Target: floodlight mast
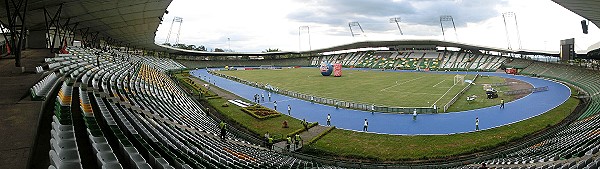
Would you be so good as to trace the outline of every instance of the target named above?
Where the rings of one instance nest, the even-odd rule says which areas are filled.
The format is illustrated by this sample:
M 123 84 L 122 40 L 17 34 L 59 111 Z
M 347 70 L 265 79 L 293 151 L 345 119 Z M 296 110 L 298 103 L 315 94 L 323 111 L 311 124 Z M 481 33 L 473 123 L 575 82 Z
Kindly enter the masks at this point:
M 170 38 L 170 36 L 172 33 L 172 29 L 175 22 L 179 22 L 179 28 L 177 34 L 177 36 L 175 44 L 177 44 L 179 40 L 180 31 L 181 29 L 181 25 L 183 20 L 182 17 L 174 17 L 171 24 L 169 31 L 169 32 L 165 41 L 165 43 L 168 43 Z
M 450 15 L 441 15 L 440 18 L 440 24 L 444 40 L 445 41 L 446 41 L 444 28 L 443 26 L 443 22 L 452 22 L 452 25 L 454 29 L 455 33 L 455 35 L 458 42 L 458 37 L 454 21 L 452 16 Z
M 299 26 L 298 37 L 299 35 L 299 50 L 298 50 L 300 54 L 301 48 L 301 33 L 303 29 L 305 29 L 308 35 L 308 41 L 309 47 L 309 51 L 312 51 L 311 41 L 310 28 L 309 26 Z
M 403 35 L 403 33 L 400 26 L 399 27 L 399 22 L 401 22 L 401 18 L 399 17 L 393 17 L 395 18 L 390 18 L 389 21 L 391 23 L 396 23 L 396 24 L 401 35 Z
M 181 23 L 182 25 L 183 20 L 180 16 L 178 19 L 180 20 L 178 20 L 179 22 L 179 26 L 177 34 L 176 43 L 177 44 L 178 44 L 180 35 L 181 27 Z
M 367 36 L 365 35 L 364 35 L 364 31 L 361 26 L 359 22 L 350 22 L 348 23 L 351 33 L 352 37 L 355 37 L 355 35 L 360 35 Z M 352 28 L 353 26 L 356 27 L 358 27 L 360 29 L 361 33 L 362 34 L 355 34 Z
M 510 38 L 508 28 L 506 21 L 506 18 L 509 17 L 509 18 L 511 17 L 514 19 L 515 23 L 516 30 L 518 43 L 519 47 L 519 49 L 522 49 L 521 41 L 520 36 L 516 14 L 517 13 L 511 12 L 503 12 L 502 15 L 505 27 L 506 35 L 507 37 L 508 49 L 512 49 L 510 41 Z

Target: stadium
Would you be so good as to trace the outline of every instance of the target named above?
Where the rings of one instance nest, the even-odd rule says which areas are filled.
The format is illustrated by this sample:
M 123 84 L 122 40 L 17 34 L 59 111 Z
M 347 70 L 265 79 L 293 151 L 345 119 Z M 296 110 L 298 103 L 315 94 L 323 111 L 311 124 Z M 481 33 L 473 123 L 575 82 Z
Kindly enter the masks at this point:
M 585 51 L 575 51 L 574 39 L 560 40 L 560 51 L 530 50 L 520 48 L 503 48 L 446 40 L 452 31 L 445 30 L 444 24 L 451 22 L 457 35 L 453 16 L 446 15 L 438 16 L 443 39 L 358 40 L 316 49 L 289 51 L 240 52 L 190 47 L 177 42 L 173 44 L 157 42 L 159 25 L 169 27 L 168 40 L 174 25 L 181 27 L 183 18 L 174 17 L 170 25 L 165 24 L 171 1 L 154 0 L 140 1 L 6 0 L 0 9 L 2 36 L 0 62 L 1 117 L 0 124 L 0 168 L 46 168 L 50 169 L 95 168 L 356 168 L 600 168 L 600 82 L 598 58 L 600 42 L 591 46 Z M 586 19 L 581 22 L 581 29 L 587 35 L 589 22 L 597 24 L 600 13 L 594 11 L 600 2 L 585 0 L 552 0 L 558 5 Z M 348 25 L 352 38 L 365 35 L 360 23 L 351 21 Z M 516 26 L 515 13 L 502 13 L 507 39 L 509 34 L 506 18 L 513 17 Z M 297 34 L 301 42 L 303 33 L 307 33 L 310 46 L 309 26 L 299 26 Z M 389 20 L 403 34 L 398 17 Z

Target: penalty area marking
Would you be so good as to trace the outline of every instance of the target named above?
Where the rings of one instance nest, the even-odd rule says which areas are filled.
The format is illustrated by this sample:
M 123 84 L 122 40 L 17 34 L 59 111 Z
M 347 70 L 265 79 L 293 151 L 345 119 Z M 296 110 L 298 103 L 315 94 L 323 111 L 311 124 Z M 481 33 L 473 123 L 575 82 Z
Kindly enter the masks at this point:
M 435 87 L 440 84 L 444 82 L 445 81 L 447 80 L 445 79 L 435 85 L 431 87 Z
M 446 95 L 455 85 L 456 87 L 456 84 L 455 84 L 451 86 L 441 97 L 432 104 L 432 107 L 434 105 Z
M 380 90 L 380 91 L 384 91 L 386 90 L 397 86 L 400 85 L 407 83 L 423 78 L 425 76 L 423 76 L 413 79 L 400 83 L 399 84 L 397 80 L 396 83 L 396 84 L 385 88 Z

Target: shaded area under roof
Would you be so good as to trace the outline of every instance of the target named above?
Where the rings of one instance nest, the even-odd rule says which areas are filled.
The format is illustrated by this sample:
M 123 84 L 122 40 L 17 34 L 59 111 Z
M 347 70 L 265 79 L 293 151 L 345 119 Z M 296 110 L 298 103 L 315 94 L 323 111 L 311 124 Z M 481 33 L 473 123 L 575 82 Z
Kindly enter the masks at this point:
M 60 16 L 61 24 L 70 18 L 69 25 L 78 23 L 77 30 L 90 28 L 88 32 L 98 32 L 100 37 L 108 37 L 127 46 L 161 51 L 154 43 L 155 34 L 160 23 L 160 19 L 172 0 L 104 0 L 100 1 L 96 0 L 29 0 L 27 6 L 25 25 L 28 30 L 46 30 L 46 25 L 44 7 L 52 16 L 57 11 L 62 3 L 62 11 Z M 5 3 L 0 3 L 0 19 L 4 22 L 8 20 Z M 76 37 L 80 33 L 76 30 Z

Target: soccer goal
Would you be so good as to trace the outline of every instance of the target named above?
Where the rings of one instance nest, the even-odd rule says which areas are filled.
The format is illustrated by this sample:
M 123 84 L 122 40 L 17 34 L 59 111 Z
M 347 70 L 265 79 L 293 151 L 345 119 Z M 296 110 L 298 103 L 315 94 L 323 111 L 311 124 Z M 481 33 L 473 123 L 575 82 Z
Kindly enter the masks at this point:
M 457 84 L 464 85 L 465 82 L 464 79 L 465 76 L 463 75 L 456 75 L 454 78 L 454 85 L 459 85 Z
M 260 64 L 259 69 L 274 69 L 276 68 L 272 65 L 261 65 Z

